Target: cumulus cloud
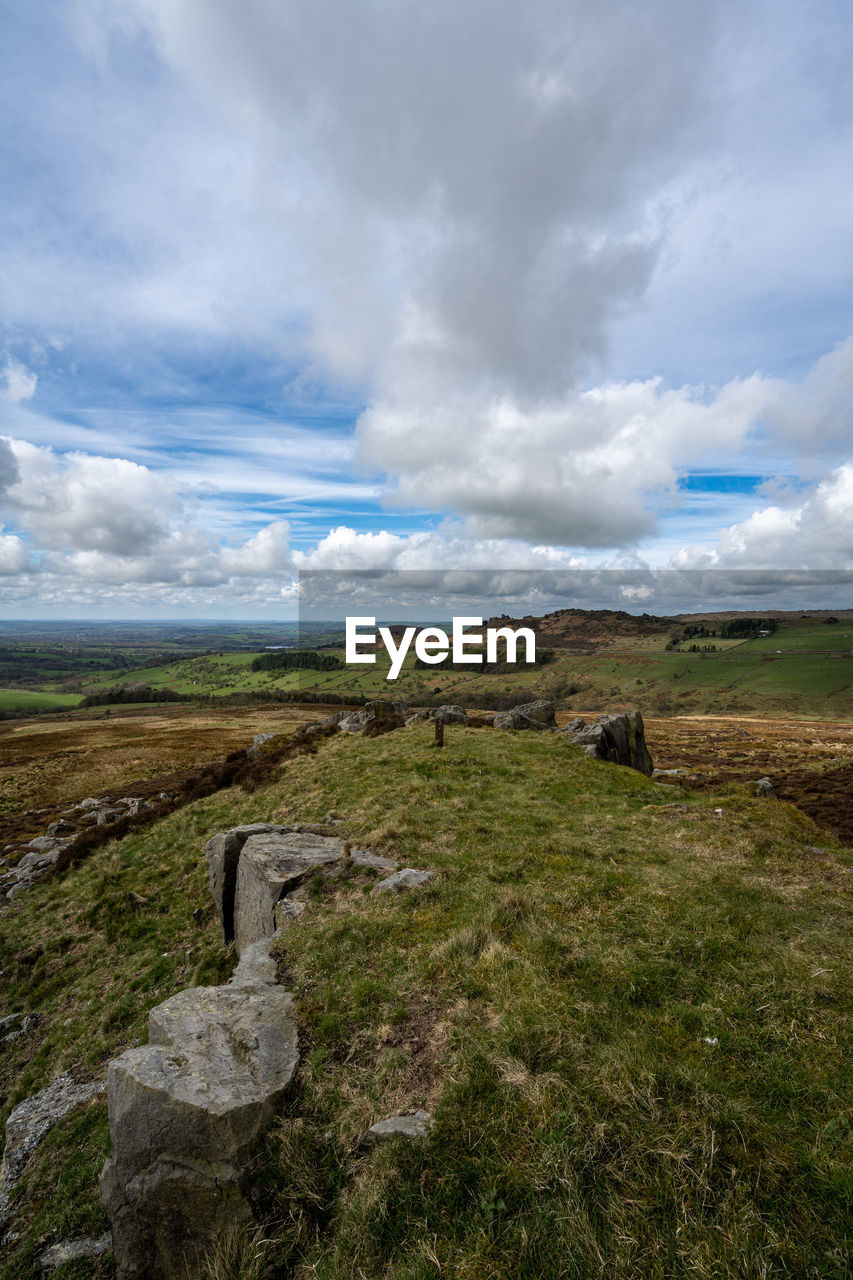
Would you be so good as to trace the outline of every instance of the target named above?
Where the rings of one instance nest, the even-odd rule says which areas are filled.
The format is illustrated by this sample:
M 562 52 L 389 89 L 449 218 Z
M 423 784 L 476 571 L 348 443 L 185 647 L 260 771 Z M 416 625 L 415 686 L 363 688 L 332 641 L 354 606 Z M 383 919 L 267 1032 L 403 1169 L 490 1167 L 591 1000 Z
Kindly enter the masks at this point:
M 674 559 L 674 568 L 757 568 L 848 569 L 853 567 L 853 462 L 847 462 L 807 492 L 798 502 L 792 501 L 787 506 L 769 505 L 754 512 L 749 518 L 722 531 L 716 548 L 709 551 L 698 547 L 684 548 Z
M 33 554 L 29 556 L 18 534 L 6 535 L 0 542 L 7 574 L 27 569 L 48 576 L 102 584 L 173 584 L 186 587 L 217 586 L 244 578 L 272 579 L 280 586 L 281 575 L 292 576 L 288 522 L 274 521 L 234 546 L 224 545 L 196 522 L 196 504 L 187 502 L 174 480 L 125 459 L 74 453 L 60 455 L 49 449 L 16 440 L 0 442 L 0 463 L 6 458 L 9 481 L 0 501 L 7 514 L 32 542 Z

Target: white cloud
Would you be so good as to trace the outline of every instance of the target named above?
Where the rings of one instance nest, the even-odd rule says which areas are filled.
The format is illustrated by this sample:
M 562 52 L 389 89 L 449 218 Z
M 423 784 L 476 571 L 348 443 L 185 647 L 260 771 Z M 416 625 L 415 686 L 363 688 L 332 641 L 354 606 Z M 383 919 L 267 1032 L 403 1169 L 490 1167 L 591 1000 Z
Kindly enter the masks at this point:
M 789 568 L 816 569 L 853 569 L 853 462 L 847 462 L 812 488 L 799 502 L 790 502 L 788 506 L 771 505 L 755 511 L 749 518 L 722 531 L 716 548 L 710 551 L 700 547 L 686 547 L 672 560 L 675 568 L 764 568 L 776 571 Z
M 3 366 L 0 370 L 0 399 L 11 405 L 16 405 L 24 401 L 32 399 L 36 391 L 38 380 L 37 375 L 26 367 L 23 363 L 7 355 Z

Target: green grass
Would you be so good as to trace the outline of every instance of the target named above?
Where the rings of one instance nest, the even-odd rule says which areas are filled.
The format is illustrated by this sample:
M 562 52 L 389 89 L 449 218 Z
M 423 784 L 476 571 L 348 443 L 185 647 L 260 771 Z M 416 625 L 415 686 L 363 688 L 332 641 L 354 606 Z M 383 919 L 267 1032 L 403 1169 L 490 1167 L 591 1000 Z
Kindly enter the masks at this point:
M 304 1062 L 300 1085 L 269 1138 L 264 1165 L 268 1222 L 264 1274 L 325 1280 L 554 1277 L 842 1277 L 848 1275 L 853 1107 L 849 1074 L 853 884 L 844 852 L 796 811 L 733 786 L 718 795 L 665 793 L 639 774 L 590 760 L 555 737 L 449 728 L 445 750 L 435 751 L 426 727 L 372 739 L 332 738 L 315 756 L 290 761 L 277 782 L 252 797 L 223 792 L 103 851 L 56 882 L 39 886 L 4 918 L 0 958 L 11 1010 L 39 1011 L 43 1020 L 31 1037 L 12 1043 L 1 1064 L 6 1109 L 66 1068 L 101 1076 L 105 1060 L 143 1035 L 147 1009 L 184 985 L 222 981 L 234 958 L 218 944 L 201 849 L 210 833 L 246 819 L 320 819 L 333 808 L 345 816 L 344 835 L 438 875 L 427 888 L 392 899 L 371 899 L 364 876 L 315 885 L 306 913 L 283 935 L 283 956 L 302 1027 Z M 0 1277 L 29 1277 L 37 1238 L 104 1228 L 92 1179 L 105 1149 L 105 1107 L 97 1101 L 33 1157 L 19 1200 L 23 1237 Z M 435 1112 L 427 1140 L 363 1152 L 358 1139 L 375 1119 L 420 1106 Z M 73 1209 L 49 1188 L 73 1187 Z M 226 1272 L 249 1280 L 248 1262 Z M 206 911 L 203 929 L 191 920 L 198 905 Z M 68 1276 L 101 1275 L 82 1265 Z
M 48 692 L 37 692 L 21 689 L 0 689 L 0 711 L 28 711 L 37 712 L 78 707 L 82 699 L 82 695 Z

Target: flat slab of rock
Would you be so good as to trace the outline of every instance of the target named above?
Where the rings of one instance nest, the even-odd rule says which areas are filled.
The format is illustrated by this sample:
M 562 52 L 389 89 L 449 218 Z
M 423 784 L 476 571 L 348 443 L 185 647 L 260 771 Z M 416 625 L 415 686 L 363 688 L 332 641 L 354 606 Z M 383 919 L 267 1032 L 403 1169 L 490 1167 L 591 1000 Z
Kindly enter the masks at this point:
M 184 990 L 149 1012 L 149 1045 L 131 1049 L 109 1064 L 107 1086 L 110 1120 L 111 1154 L 101 1175 L 101 1197 L 111 1224 L 119 1280 L 178 1280 L 225 1230 L 253 1220 L 246 1185 L 246 1169 L 262 1135 L 272 1119 L 292 1079 L 298 1060 L 297 1033 L 291 1015 L 291 996 L 275 983 L 268 942 L 247 950 L 228 986 Z
M 234 903 L 234 940 L 238 955 L 251 943 L 272 936 L 276 927 L 275 910 L 277 903 L 317 869 L 339 861 L 343 853 L 343 840 L 338 837 L 291 831 L 284 834 L 267 833 L 251 835 L 242 846 L 237 867 Z
M 371 889 L 371 896 L 376 896 L 387 893 L 396 893 L 428 883 L 433 877 L 434 873 L 430 871 L 404 868 L 379 882 Z
M 363 1140 L 364 1145 L 371 1146 L 383 1141 L 399 1136 L 411 1139 L 421 1138 L 425 1136 L 432 1118 L 431 1113 L 419 1109 L 413 1113 L 390 1117 L 371 1126 Z
M 525 729 L 542 730 L 556 728 L 555 710 L 554 703 L 548 700 L 542 699 L 520 705 L 495 715 L 493 722 L 494 728 L 517 730 Z

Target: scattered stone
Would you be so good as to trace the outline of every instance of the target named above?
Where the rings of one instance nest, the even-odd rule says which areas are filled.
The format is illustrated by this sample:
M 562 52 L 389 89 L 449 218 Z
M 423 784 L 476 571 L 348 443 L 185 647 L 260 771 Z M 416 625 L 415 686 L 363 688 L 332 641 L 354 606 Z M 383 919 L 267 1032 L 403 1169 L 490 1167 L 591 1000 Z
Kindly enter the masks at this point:
M 246 750 L 246 755 L 250 758 L 258 758 L 260 755 L 260 747 L 267 741 L 271 740 L 276 735 L 269 733 L 254 734 L 252 746 Z
M 126 811 L 129 816 L 133 816 L 141 812 L 147 811 L 153 807 L 147 800 L 141 797 L 125 797 L 118 802 L 126 807 Z
M 13 1013 L 0 1019 L 0 1045 L 9 1044 L 28 1032 L 33 1022 L 32 1016 L 20 1013 Z
M 88 797 L 77 804 L 76 809 L 81 810 L 94 810 L 108 802 L 106 797 L 99 799 L 92 797 Z
M 9 1219 L 10 1213 L 10 1193 L 23 1171 L 29 1157 L 53 1126 L 73 1110 L 104 1090 L 102 1081 L 76 1085 L 66 1071 L 38 1093 L 17 1105 L 10 1114 L 6 1123 L 6 1143 L 0 1175 L 0 1225 Z
M 654 768 L 652 771 L 652 778 L 665 777 L 679 777 L 683 775 L 684 771 L 678 768 L 663 769 L 659 768 Z
M 425 1136 L 432 1118 L 431 1113 L 418 1109 L 414 1113 L 389 1117 L 372 1125 L 362 1140 L 364 1145 L 371 1146 L 397 1136 L 402 1136 L 411 1139 L 421 1138 Z
M 400 870 L 376 884 L 371 891 L 371 896 L 387 893 L 396 893 L 411 888 L 417 887 L 430 881 L 433 877 L 434 873 L 430 871 L 417 870 L 412 868 L 405 868 Z
M 17 865 L 17 871 L 22 872 L 31 868 L 46 866 L 46 859 L 43 855 L 34 851 L 26 854 L 20 859 Z
M 248 1171 L 263 1134 L 287 1091 L 298 1062 L 297 1033 L 291 1014 L 291 997 L 275 983 L 268 938 L 263 946 L 248 947 L 229 985 L 217 988 L 193 988 L 178 993 L 149 1013 L 149 1044 L 128 1050 L 109 1065 L 107 1085 L 112 1150 L 100 1177 L 101 1197 L 111 1225 L 118 1280 L 183 1280 L 220 1236 L 253 1220 Z
M 86 1257 L 96 1257 L 109 1252 L 112 1247 L 112 1234 L 108 1232 L 99 1237 L 86 1238 L 58 1243 L 49 1247 L 37 1260 L 38 1266 L 45 1270 L 62 1266 L 67 1262 Z
M 529 703 L 520 705 L 495 715 L 493 723 L 495 728 L 510 730 L 532 729 L 539 730 L 556 728 L 555 710 L 553 702 L 541 699 Z
M 575 745 L 582 747 L 587 753 L 596 758 L 633 768 L 649 776 L 653 773 L 653 763 L 646 744 L 643 720 L 640 712 L 632 711 L 609 715 L 602 715 L 595 724 L 575 730 L 569 729 L 559 731 Z
M 76 830 L 73 824 L 63 819 L 60 819 L 49 824 L 46 830 L 47 837 L 58 837 L 75 834 Z
M 260 939 L 271 936 L 275 930 L 275 906 L 278 901 L 321 867 L 338 861 L 342 858 L 343 841 L 337 837 L 313 835 L 307 832 L 291 832 L 286 834 L 255 834 L 246 839 L 239 856 L 234 897 L 234 939 L 237 952 L 241 956 L 244 947 Z
M 125 811 L 118 807 L 108 807 L 100 808 L 94 811 L 98 827 L 99 826 L 107 825 L 126 815 Z
M 62 838 L 50 836 L 43 836 L 37 837 L 28 841 L 25 847 L 43 853 L 49 852 L 63 844 Z
M 348 855 L 352 862 L 358 865 L 382 870 L 393 871 L 400 865 L 395 861 L 365 850 L 351 850 Z
M 410 725 L 429 719 L 430 715 L 430 708 L 425 708 L 408 716 L 405 722 L 406 726 Z
M 770 778 L 765 776 L 757 781 L 755 785 L 755 796 L 776 797 L 776 791 Z

